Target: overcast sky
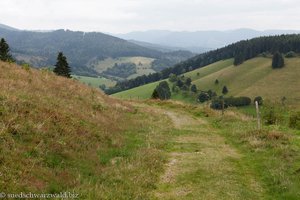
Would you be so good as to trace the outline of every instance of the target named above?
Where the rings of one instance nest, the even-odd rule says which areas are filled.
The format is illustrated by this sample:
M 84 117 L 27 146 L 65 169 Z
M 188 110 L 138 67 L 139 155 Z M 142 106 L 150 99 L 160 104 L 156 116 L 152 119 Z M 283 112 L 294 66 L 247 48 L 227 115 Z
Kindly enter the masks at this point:
M 21 29 L 38 30 L 51 30 L 59 28 L 86 31 L 96 31 L 118 33 L 123 33 L 133 31 L 140 31 L 153 29 L 158 30 L 192 31 L 201 30 L 225 30 L 241 28 L 251 28 L 260 30 L 273 29 L 300 29 L 300 0 L 191 0 L 0 0 L 0 23 L 16 27 Z

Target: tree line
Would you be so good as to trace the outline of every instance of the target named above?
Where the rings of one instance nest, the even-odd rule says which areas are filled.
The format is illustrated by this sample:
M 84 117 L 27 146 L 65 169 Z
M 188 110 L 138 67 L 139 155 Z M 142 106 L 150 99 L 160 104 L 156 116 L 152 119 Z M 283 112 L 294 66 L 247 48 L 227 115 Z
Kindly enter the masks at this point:
M 234 58 L 234 64 L 238 65 L 249 59 L 253 58 L 265 52 L 269 52 L 273 54 L 277 52 L 283 53 L 287 53 L 292 51 L 296 53 L 300 53 L 300 34 L 293 34 L 289 35 L 269 36 L 245 40 L 229 45 L 225 47 L 201 54 L 178 64 L 172 67 L 165 69 L 159 73 L 155 73 L 145 76 L 147 75 L 140 76 L 134 79 L 129 80 L 116 83 L 116 86 L 106 91 L 109 94 L 111 94 L 126 90 L 146 84 L 168 78 L 172 73 L 177 75 L 200 68 L 221 60 L 232 58 Z

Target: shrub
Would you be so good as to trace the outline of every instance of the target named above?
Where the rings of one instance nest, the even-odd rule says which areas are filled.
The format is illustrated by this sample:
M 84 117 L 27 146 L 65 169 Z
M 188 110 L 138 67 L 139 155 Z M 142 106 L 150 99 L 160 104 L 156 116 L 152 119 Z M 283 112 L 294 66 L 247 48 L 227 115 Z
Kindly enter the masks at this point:
M 300 131 L 300 111 L 294 113 L 292 113 L 289 120 L 289 126 L 292 128 L 299 129 Z
M 217 93 L 211 90 L 208 90 L 207 92 L 210 98 L 211 99 L 217 96 Z
M 211 99 L 210 98 L 210 97 L 208 93 L 203 91 L 202 90 L 198 97 L 199 102 L 203 103 Z
M 253 103 L 254 101 L 254 105 L 257 100 L 258 104 L 259 105 L 263 105 L 263 98 L 261 96 L 257 96 L 256 98 L 255 96 Z
M 160 98 L 159 99 L 163 100 L 170 99 L 171 95 L 171 93 L 168 83 L 165 81 L 161 81 L 163 82 L 160 82 L 158 86 L 157 86 L 153 92 L 152 97 L 152 98 L 156 99 Z
M 234 97 L 224 98 L 224 100 L 221 96 L 220 98 L 216 99 L 213 100 L 211 104 L 211 108 L 219 110 L 222 109 L 222 103 L 224 103 L 224 108 L 228 108 L 230 106 L 235 107 L 246 106 L 251 104 L 251 99 L 248 97 Z
M 213 109 L 218 110 L 222 110 L 222 109 L 224 105 L 224 109 L 228 108 L 228 106 L 224 100 L 220 98 L 218 99 L 214 99 L 211 104 L 210 107 Z
M 277 107 L 273 104 L 268 104 L 264 106 L 262 118 L 263 118 L 265 124 L 268 125 L 272 125 L 276 124 L 283 119 L 282 115 L 278 107 Z
M 251 99 L 248 97 L 228 97 L 230 98 L 225 98 L 224 100 L 226 104 L 226 105 L 231 106 L 237 107 L 250 105 L 251 103 Z
M 285 57 L 287 58 L 291 58 L 296 57 L 296 55 L 294 51 L 289 51 L 291 52 L 286 53 Z
M 30 71 L 30 67 L 31 68 L 29 64 L 25 63 L 23 64 L 22 65 L 22 69 L 27 70 L 25 71 Z

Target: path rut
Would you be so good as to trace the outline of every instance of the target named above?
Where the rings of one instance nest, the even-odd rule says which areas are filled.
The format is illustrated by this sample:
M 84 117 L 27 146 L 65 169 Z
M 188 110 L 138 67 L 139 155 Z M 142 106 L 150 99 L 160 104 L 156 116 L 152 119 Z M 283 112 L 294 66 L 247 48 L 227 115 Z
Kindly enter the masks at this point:
M 260 184 L 250 172 L 245 169 L 241 172 L 239 168 L 239 160 L 243 157 L 235 148 L 226 143 L 225 139 L 218 134 L 218 130 L 210 127 L 209 123 L 202 119 L 195 119 L 187 114 L 174 112 L 168 110 L 163 112 L 171 119 L 176 129 L 185 131 L 182 135 L 175 137 L 172 143 L 172 150 L 168 153 L 169 161 L 165 167 L 165 172 L 161 177 L 154 195 L 159 199 L 248 199 L 262 199 L 263 190 Z

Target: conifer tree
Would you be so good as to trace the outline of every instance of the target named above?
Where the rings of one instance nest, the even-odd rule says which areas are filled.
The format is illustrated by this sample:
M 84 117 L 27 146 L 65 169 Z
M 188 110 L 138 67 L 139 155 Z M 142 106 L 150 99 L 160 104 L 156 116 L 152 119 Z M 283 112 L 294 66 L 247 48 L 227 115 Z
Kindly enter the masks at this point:
M 9 52 L 10 50 L 9 46 L 6 42 L 4 38 L 3 37 L 0 41 L 0 60 L 5 62 L 9 61 L 13 61 L 13 59 Z
M 54 73 L 55 73 L 60 76 L 65 76 L 63 77 L 71 78 L 71 73 L 70 75 L 71 71 L 69 65 L 66 58 L 63 54 L 62 52 L 59 52 L 57 59 L 57 62 L 55 66 Z
M 226 95 L 229 91 L 228 90 L 226 86 L 224 86 L 222 90 L 222 94 Z
M 272 68 L 274 69 L 278 68 L 282 68 L 284 65 L 284 59 L 281 53 L 280 52 L 276 52 L 273 57 L 272 62 Z

